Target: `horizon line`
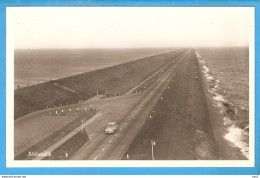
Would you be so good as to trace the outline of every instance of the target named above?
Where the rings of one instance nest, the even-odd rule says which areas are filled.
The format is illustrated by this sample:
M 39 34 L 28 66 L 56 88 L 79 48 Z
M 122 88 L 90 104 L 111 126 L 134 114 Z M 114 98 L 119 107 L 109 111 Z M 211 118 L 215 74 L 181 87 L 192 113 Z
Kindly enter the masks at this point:
M 42 49 L 40 50 L 45 49 L 47 50 L 56 49 L 54 50 L 59 49 L 154 49 L 165 48 L 163 49 L 168 48 L 249 48 L 249 46 L 208 46 L 186 47 L 181 46 L 181 47 L 176 46 L 174 47 L 95 47 L 97 48 L 89 47 L 85 47 L 73 48 L 75 47 L 67 48 L 43 48 L 45 47 L 41 48 L 14 48 L 14 50 L 37 50 Z

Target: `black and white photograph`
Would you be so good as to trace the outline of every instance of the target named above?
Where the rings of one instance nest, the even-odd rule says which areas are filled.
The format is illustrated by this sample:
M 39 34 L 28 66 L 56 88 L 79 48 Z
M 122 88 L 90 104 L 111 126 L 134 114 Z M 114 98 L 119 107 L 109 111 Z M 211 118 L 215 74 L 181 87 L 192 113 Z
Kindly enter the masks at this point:
M 254 70 L 254 7 L 248 7 L 7 7 L 7 14 L 7 110 L 7 162 L 10 167 L 59 166 L 137 166 L 185 166 L 216 166 L 251 166 L 254 162 Z

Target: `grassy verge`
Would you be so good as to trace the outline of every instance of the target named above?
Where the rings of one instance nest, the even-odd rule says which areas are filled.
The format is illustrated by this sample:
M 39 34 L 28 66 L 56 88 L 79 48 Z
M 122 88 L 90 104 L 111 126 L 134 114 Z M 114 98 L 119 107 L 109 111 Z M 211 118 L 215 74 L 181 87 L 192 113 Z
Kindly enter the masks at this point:
M 206 159 L 217 159 L 217 157 L 214 143 L 214 139 L 212 139 L 212 131 L 211 121 L 209 117 L 207 103 L 203 91 L 201 80 L 195 80 L 195 77 L 198 77 L 197 69 L 194 65 L 193 60 L 195 56 L 194 52 L 190 52 L 186 57 L 185 65 L 177 70 L 175 74 L 172 76 L 171 81 L 166 89 L 161 96 L 151 113 L 151 118 L 148 118 L 142 128 L 133 141 L 122 159 L 139 160 L 152 160 L 152 152 L 154 156 L 155 160 L 183 160 Z M 156 142 L 153 145 L 153 153 L 152 151 L 152 143 Z
M 160 68 L 161 68 L 185 50 L 178 50 L 171 52 L 153 56 L 117 65 L 110 67 L 97 70 L 65 78 L 23 88 L 14 91 L 14 118 L 16 119 L 22 116 L 35 111 L 62 105 L 77 103 L 80 101 L 84 101 L 96 95 L 97 89 L 100 94 L 123 94 L 151 75 Z
M 58 141 L 66 135 L 81 125 L 81 120 L 85 121 L 84 122 L 89 119 L 94 115 L 96 114 L 96 111 L 89 111 L 91 112 L 84 113 L 78 117 L 73 121 L 67 125 L 58 130 L 51 135 L 42 140 L 29 148 L 15 157 L 15 160 L 29 160 L 34 158 L 30 156 L 28 156 L 29 152 L 37 152 L 39 153 L 43 151 Z
M 56 149 L 50 154 L 53 156 L 45 157 L 44 160 L 69 160 L 72 155 L 85 143 L 89 140 L 89 138 L 85 130 L 82 132 L 80 131 L 64 143 Z
M 160 75 L 161 77 L 164 73 L 165 72 L 174 64 L 172 63 L 171 63 L 166 67 L 164 68 L 150 79 L 145 82 L 133 91 L 132 93 L 136 93 L 145 91 L 146 90 L 154 83 L 160 78 Z

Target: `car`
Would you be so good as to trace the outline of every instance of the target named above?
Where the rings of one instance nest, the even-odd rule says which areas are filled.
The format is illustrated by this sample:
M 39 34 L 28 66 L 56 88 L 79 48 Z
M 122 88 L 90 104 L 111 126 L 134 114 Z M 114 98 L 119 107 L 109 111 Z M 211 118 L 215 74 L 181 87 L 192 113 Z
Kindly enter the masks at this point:
M 106 134 L 112 134 L 116 132 L 118 128 L 118 126 L 116 122 L 112 122 L 108 123 L 106 128 L 105 131 Z

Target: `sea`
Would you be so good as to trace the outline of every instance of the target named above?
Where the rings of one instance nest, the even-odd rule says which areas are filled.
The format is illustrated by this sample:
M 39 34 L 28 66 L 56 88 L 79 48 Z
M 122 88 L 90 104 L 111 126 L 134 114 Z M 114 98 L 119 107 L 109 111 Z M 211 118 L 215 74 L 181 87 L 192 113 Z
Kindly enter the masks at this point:
M 216 103 L 216 107 L 223 116 L 223 121 L 228 133 L 223 137 L 240 149 L 244 156 L 248 158 L 249 152 L 249 65 L 249 49 L 246 47 L 240 47 L 238 48 L 196 48 L 196 53 L 204 72 L 205 78 L 208 82 L 209 86 L 208 92 L 212 93 L 212 98 Z M 14 59 L 14 82 L 15 89 L 25 87 L 48 81 L 66 77 L 115 65 L 135 60 L 142 58 L 176 50 L 176 48 L 144 48 L 140 49 L 39 49 L 15 50 Z
M 21 49 L 15 50 L 14 55 L 14 88 L 17 89 L 19 84 L 20 88 L 42 83 L 47 81 L 54 80 L 74 75 L 107 67 L 135 60 L 142 58 L 159 54 L 172 51 L 177 48 L 143 48 L 135 49 L 130 49 L 25 49 Z
M 212 95 L 212 98 L 215 102 L 215 106 L 223 116 L 223 121 L 226 128 L 226 132 L 224 138 L 240 149 L 243 155 L 247 158 L 249 157 L 249 47 L 238 47 L 236 48 L 199 48 L 195 49 L 206 79 L 209 85 L 208 93 L 209 91 Z

